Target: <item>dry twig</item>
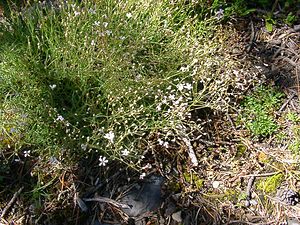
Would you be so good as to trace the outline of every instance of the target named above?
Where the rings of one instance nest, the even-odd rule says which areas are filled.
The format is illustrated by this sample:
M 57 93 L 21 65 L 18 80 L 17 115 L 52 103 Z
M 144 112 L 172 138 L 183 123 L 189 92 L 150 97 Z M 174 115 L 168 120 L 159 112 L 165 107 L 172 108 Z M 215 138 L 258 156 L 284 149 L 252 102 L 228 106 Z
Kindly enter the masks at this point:
M 24 188 L 25 187 L 21 187 L 13 196 L 12 198 L 7 205 L 3 210 L 0 218 L 3 218 L 6 214 L 7 212 L 12 206 L 16 200 L 17 198 L 20 194 Z
M 116 201 L 109 198 L 103 197 L 96 197 L 94 198 L 83 198 L 84 201 L 89 202 L 93 201 L 103 203 L 108 203 L 113 205 L 119 208 L 126 209 L 130 209 L 130 207 L 126 204 L 120 203 Z

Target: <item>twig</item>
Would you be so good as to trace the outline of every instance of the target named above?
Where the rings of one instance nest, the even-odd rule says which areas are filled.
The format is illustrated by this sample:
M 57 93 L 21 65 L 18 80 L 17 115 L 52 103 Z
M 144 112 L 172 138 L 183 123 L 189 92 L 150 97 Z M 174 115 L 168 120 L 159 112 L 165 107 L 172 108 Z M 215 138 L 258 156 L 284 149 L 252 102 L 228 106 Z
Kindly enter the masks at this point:
M 278 57 L 282 59 L 293 66 L 297 68 L 298 65 L 299 64 L 286 57 Z
M 88 202 L 97 201 L 95 202 L 107 203 L 111 204 L 119 208 L 127 209 L 131 209 L 129 208 L 131 207 L 126 204 L 120 203 L 116 201 L 109 198 L 103 197 L 97 197 L 93 198 L 83 198 L 84 201 Z
M 281 172 L 271 172 L 271 173 L 257 174 L 243 175 L 239 176 L 242 177 L 261 177 L 272 176 L 277 174 Z
M 226 115 L 231 125 L 235 132 L 236 131 L 237 131 L 235 126 L 228 112 L 226 112 Z
M 254 184 L 256 178 L 255 176 L 251 176 L 248 181 L 248 183 L 246 191 L 246 195 L 247 195 L 246 199 L 245 206 L 248 207 L 251 205 L 250 201 L 252 198 L 252 188 Z
M 255 38 L 255 33 L 254 26 L 252 21 L 252 19 L 250 23 L 251 27 L 251 33 L 250 40 L 248 46 L 246 50 L 247 52 L 251 52 L 249 51 L 252 49 Z
M 7 205 L 3 210 L 1 216 L 2 219 L 6 214 L 7 212 L 14 203 L 15 202 L 17 198 L 20 194 L 24 188 L 25 187 L 21 187 L 13 196 L 12 198 Z
M 255 223 L 239 220 L 231 220 L 233 221 L 229 221 L 228 225 L 233 224 L 241 224 L 256 225 L 265 225 L 272 224 L 276 221 L 274 220 L 267 222 L 259 223 Z
M 196 167 L 197 165 L 198 167 L 198 161 L 196 155 L 194 151 L 191 143 L 189 139 L 185 137 L 182 137 L 182 140 L 186 145 L 188 149 L 188 153 L 189 157 L 191 160 L 192 165 Z
M 281 107 L 279 110 L 279 112 L 283 111 L 283 110 L 294 97 L 295 97 L 296 93 L 294 91 L 289 98 L 287 100 Z
M 296 69 L 296 78 L 297 84 L 298 98 L 300 98 L 300 88 L 299 84 L 300 86 L 299 82 L 298 69 L 298 64 L 295 69 Z

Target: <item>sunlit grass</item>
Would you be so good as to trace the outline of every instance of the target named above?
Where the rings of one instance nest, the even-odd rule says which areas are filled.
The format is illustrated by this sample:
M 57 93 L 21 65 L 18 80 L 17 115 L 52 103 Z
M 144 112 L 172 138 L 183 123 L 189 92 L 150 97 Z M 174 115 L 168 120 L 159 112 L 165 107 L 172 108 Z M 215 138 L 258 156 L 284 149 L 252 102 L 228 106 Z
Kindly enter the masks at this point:
M 126 1 L 96 3 L 47 5 L 46 3 L 38 3 L 23 9 L 20 13 L 13 13 L 11 19 L 3 23 L 1 63 L 2 78 L 6 81 L 0 85 L 4 94 L 3 103 L 16 102 L 15 110 L 23 110 L 28 117 L 28 123 L 21 139 L 12 142 L 9 148 L 15 148 L 16 153 L 29 144 L 35 154 L 46 154 L 50 157 L 59 155 L 58 149 L 67 149 L 70 155 L 78 157 L 92 151 L 109 158 L 130 162 L 137 161 L 145 147 L 157 144 L 148 142 L 147 137 L 160 132 L 160 138 L 167 142 L 172 139 L 180 138 L 176 130 L 181 129 L 191 132 L 202 129 L 196 123 L 191 121 L 191 110 L 198 107 L 215 107 L 226 92 L 227 87 L 230 82 L 230 73 L 223 74 L 218 67 L 231 67 L 230 61 L 217 56 L 219 45 L 216 41 L 221 37 L 213 36 L 216 21 L 212 17 L 204 21 L 199 19 L 197 14 L 190 12 L 190 6 L 180 3 L 172 4 L 159 1 Z M 129 152 L 126 158 L 120 154 L 125 148 Z M 113 133 L 115 138 L 105 139 L 107 133 Z M 2 142 L 4 149 L 8 147 L 6 142 Z M 3 132 L 8 130 L 2 126 Z

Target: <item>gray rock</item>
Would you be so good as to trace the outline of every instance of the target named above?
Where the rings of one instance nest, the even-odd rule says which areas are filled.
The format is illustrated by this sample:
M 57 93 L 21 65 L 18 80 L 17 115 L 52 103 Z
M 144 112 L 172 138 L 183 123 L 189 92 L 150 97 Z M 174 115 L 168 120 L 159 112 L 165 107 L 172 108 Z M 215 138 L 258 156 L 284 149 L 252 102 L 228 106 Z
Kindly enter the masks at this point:
M 118 201 L 125 204 L 126 204 L 131 208 L 127 209 L 123 209 L 123 210 L 128 216 L 133 217 L 139 217 L 146 213 L 155 211 L 159 208 L 162 202 L 161 189 L 164 179 L 163 177 L 159 176 L 152 176 L 148 179 L 146 179 L 139 184 L 137 184 L 123 197 Z
M 172 214 L 172 219 L 177 222 L 180 223 L 182 223 L 183 219 L 182 218 L 182 213 L 183 212 L 179 211 Z

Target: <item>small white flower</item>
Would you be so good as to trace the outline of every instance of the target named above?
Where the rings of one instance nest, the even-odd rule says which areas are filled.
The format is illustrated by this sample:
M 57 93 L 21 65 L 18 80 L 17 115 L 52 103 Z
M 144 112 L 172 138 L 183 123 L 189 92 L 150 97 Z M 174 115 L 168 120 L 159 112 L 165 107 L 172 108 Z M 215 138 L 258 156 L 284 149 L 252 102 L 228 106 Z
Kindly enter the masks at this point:
M 24 156 L 25 158 L 30 156 L 30 150 L 22 152 L 24 153 Z
M 96 14 L 96 11 L 93 9 L 91 8 L 87 11 L 91 14 Z
M 186 72 L 190 69 L 189 68 L 188 66 L 184 67 L 183 65 L 180 69 L 181 72 Z
M 99 166 L 107 166 L 105 165 L 109 162 L 108 161 L 105 156 L 103 157 L 104 156 L 100 156 L 99 159 Z
M 142 173 L 139 178 L 141 179 L 145 179 L 144 178 L 146 175 L 146 173 Z
M 169 143 L 168 142 L 164 142 L 163 145 L 166 149 L 167 148 L 169 147 Z
M 166 98 L 165 98 L 162 100 L 162 104 L 167 104 L 168 103 Z
M 124 156 L 128 156 L 130 152 L 126 149 L 125 149 L 121 151 L 121 154 Z
M 192 90 L 193 87 L 192 86 L 190 83 L 186 83 L 184 87 L 184 88 L 188 90 Z
M 64 121 L 64 120 L 63 116 L 59 115 L 56 120 L 59 121 Z
M 120 40 L 125 40 L 125 38 L 126 37 L 122 36 L 121 35 Z
M 108 139 L 111 143 L 113 143 L 115 135 L 114 134 L 111 130 L 110 132 L 104 135 L 104 138 Z
M 109 37 L 112 33 L 112 31 L 110 30 L 106 30 L 106 33 Z
M 130 13 L 126 13 L 126 17 L 128 18 L 132 18 L 132 14 Z
M 79 16 L 80 14 L 80 12 L 75 11 L 74 14 L 75 16 Z
M 95 21 L 94 24 L 94 26 L 99 26 L 100 24 L 100 22 L 99 21 Z
M 88 145 L 86 144 L 81 144 L 81 149 L 85 151 L 86 150 Z
M 161 104 L 158 104 L 156 108 L 157 111 L 161 111 Z
M 92 47 L 93 46 L 95 46 L 95 41 L 93 39 L 91 42 Z
M 107 22 L 103 22 L 103 26 L 106 28 L 108 25 L 108 23 Z
M 142 167 L 143 170 L 147 169 L 151 169 L 152 167 L 153 166 L 149 163 L 146 164 L 146 165 Z
M 51 84 L 53 85 L 49 85 L 50 89 L 53 90 L 58 86 L 55 84 Z
M 158 141 L 159 145 L 163 145 L 164 143 L 165 142 L 160 139 L 158 139 Z
M 171 94 L 169 97 L 170 100 L 175 100 L 175 95 Z
M 179 84 L 176 86 L 180 92 L 181 91 L 184 89 L 184 85 L 183 84 Z
M 215 16 L 216 14 L 217 19 L 221 19 L 224 15 L 224 10 L 220 8 L 216 13 Z

